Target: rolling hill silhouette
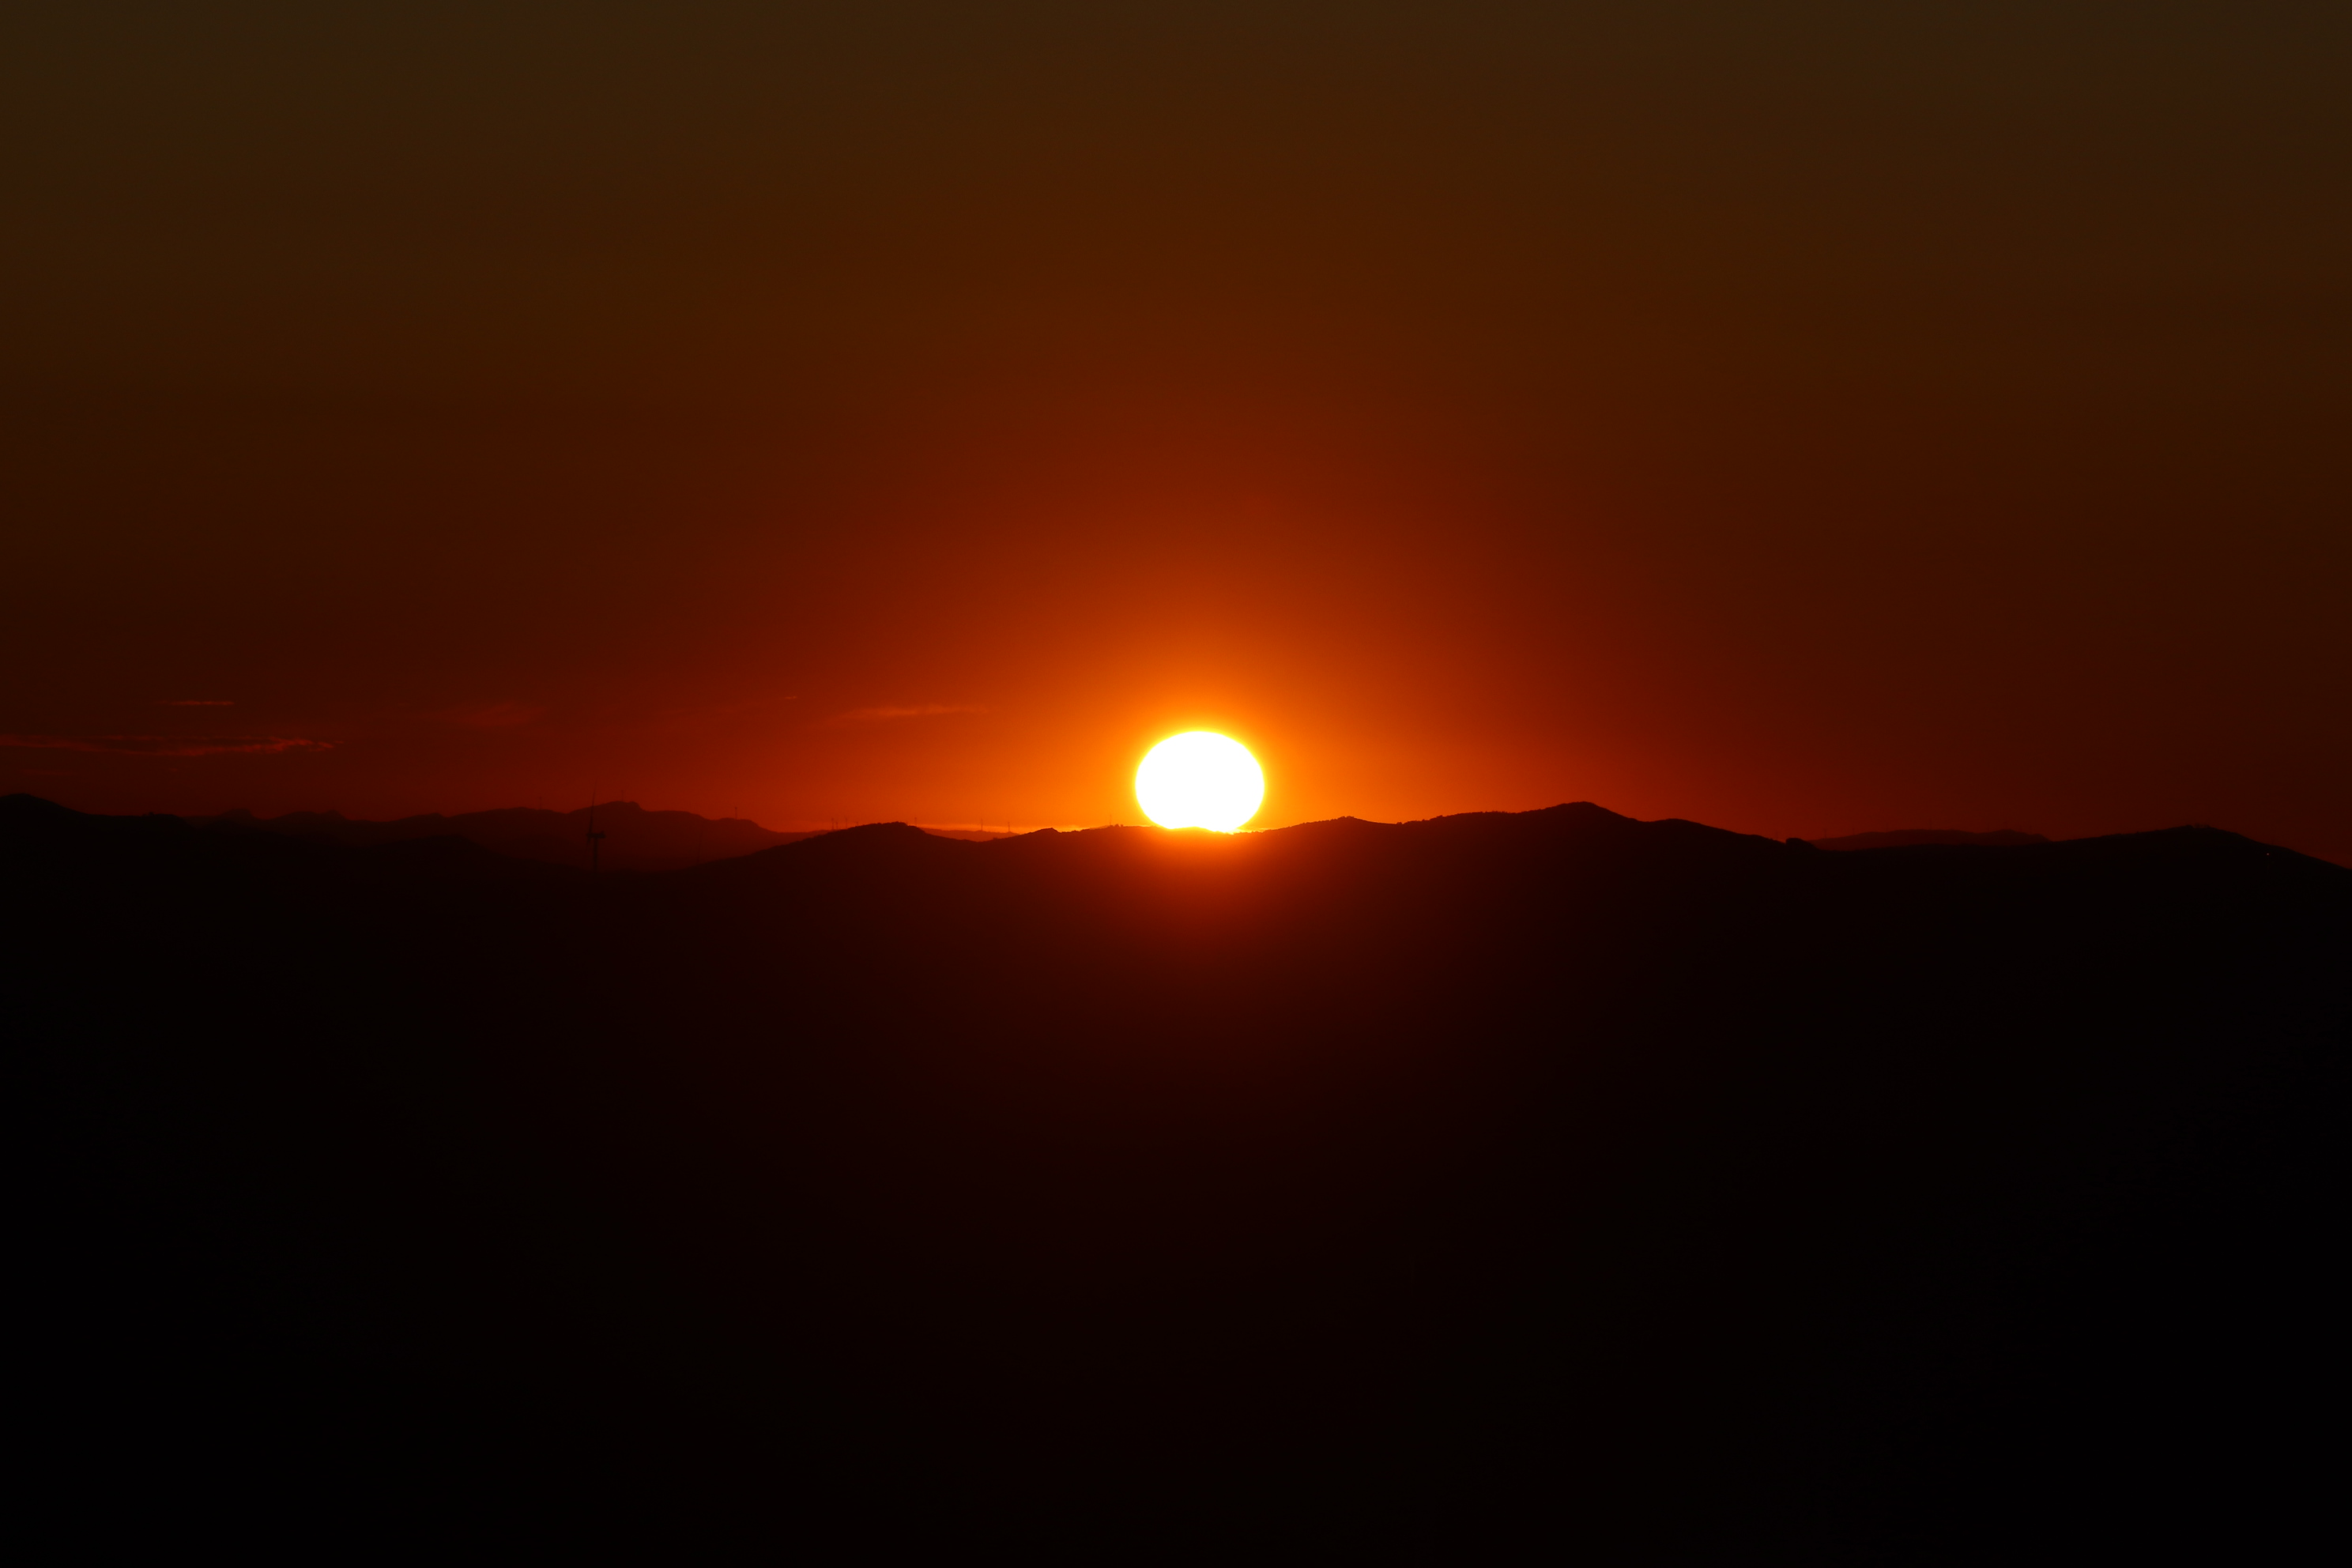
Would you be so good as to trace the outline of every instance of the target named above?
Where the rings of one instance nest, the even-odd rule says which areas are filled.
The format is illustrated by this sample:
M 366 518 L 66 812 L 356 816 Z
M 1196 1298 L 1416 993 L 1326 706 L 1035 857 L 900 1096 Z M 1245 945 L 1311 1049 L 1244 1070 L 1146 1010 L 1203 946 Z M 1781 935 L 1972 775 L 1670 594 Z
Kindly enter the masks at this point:
M 845 1514 L 872 1540 L 939 1523 L 1068 1534 L 1116 1504 L 1131 1551 L 1218 1538 L 1271 1509 L 1323 1538 L 1477 1542 L 1860 1561 L 1978 1558 L 2021 1537 L 2104 1550 L 2138 1539 L 2258 1543 L 2311 1522 L 2342 1302 L 2332 1267 L 2352 984 L 2352 873 L 2212 829 L 1922 854 L 1834 854 L 1582 805 L 1391 826 L 1343 820 L 1236 837 L 1123 827 L 971 843 L 876 825 L 661 875 L 598 878 L 438 837 L 367 846 L 79 814 L 19 795 L 0 803 L 13 1037 L 31 1064 L 37 1225 L 26 1247 L 46 1373 L 45 1452 L 194 1510 L 255 1508 L 289 1486 L 379 1511 L 457 1496 L 525 1521 L 686 1508 L 790 1534 Z

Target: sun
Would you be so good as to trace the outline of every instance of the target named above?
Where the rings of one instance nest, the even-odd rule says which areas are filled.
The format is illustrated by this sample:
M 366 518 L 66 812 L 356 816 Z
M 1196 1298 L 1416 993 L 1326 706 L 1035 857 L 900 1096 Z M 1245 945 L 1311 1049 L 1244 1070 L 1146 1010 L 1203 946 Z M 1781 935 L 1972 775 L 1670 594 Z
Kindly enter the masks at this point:
M 1258 765 L 1246 748 L 1227 737 L 1209 731 L 1190 731 L 1163 740 L 1148 753 L 1136 774 L 1136 794 L 1141 808 L 1153 822 L 1167 828 L 1202 827 L 1222 832 L 1235 831 L 1256 813 L 1264 795 L 1264 777 Z

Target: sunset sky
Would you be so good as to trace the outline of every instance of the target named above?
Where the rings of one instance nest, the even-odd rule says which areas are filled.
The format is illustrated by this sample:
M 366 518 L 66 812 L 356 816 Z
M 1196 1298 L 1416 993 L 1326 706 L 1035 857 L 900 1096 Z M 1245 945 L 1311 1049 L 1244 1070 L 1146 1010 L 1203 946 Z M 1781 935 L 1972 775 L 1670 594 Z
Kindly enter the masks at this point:
M 329 809 L 369 817 L 614 797 L 798 828 L 873 819 L 1020 827 L 1139 821 L 1131 775 L 1152 742 L 1193 728 L 1239 738 L 1265 765 L 1263 827 L 1345 815 L 1388 820 L 1578 801 L 1783 837 L 1936 826 L 2074 836 L 2206 822 L 2352 864 L 2352 12 L 2339 7 L 2132 5 L 605 5 L 19 7 L 1 26 L 0 785 L 102 812 Z

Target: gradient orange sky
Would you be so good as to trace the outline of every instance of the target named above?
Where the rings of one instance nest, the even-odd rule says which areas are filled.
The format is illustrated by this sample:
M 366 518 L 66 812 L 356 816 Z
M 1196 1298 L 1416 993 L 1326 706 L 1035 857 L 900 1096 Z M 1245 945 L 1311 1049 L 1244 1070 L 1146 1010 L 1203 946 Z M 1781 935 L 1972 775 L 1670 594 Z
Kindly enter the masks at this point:
M 0 785 L 105 812 L 327 809 L 374 816 L 617 796 L 793 828 L 866 819 L 1023 826 L 1137 821 L 1131 773 L 1152 741 L 1193 727 L 1243 739 L 1266 768 L 1265 825 L 1594 802 L 1784 837 L 1930 826 L 2081 835 L 2203 821 L 2352 863 L 2352 336 L 2347 23 L 2340 14 L 2165 5 L 1399 7 L 1183 6 L 504 7 L 81 9 L 0 22 L 0 151 L 12 196 L 0 361 Z

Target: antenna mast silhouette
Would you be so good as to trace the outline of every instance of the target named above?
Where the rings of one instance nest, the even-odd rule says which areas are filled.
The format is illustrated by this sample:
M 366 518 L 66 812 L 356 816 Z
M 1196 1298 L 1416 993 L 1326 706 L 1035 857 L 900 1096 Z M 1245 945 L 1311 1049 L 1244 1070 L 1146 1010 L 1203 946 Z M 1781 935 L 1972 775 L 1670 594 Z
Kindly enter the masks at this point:
M 591 855 L 591 865 L 592 876 L 599 870 L 600 845 L 605 835 L 596 829 L 594 822 L 594 798 L 592 791 L 592 798 L 589 813 L 586 837 Z

